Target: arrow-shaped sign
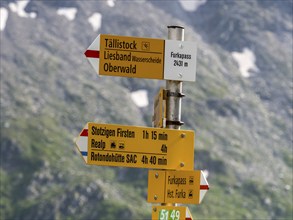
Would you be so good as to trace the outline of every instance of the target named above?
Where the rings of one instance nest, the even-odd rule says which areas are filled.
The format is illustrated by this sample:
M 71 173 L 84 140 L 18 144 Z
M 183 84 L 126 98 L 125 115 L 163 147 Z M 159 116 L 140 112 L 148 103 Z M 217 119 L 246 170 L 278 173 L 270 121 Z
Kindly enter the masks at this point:
M 139 78 L 159 79 L 163 79 L 164 57 L 164 40 L 160 39 L 120 36 L 100 34 L 93 42 L 86 51 L 85 55 L 94 69 L 99 75 L 118 76 L 122 77 Z
M 150 170 L 148 177 L 148 202 L 157 203 L 173 203 L 196 204 L 200 204 L 207 191 L 209 187 L 208 183 L 202 171 L 201 170 L 189 171 L 160 171 Z
M 103 124 L 93 123 L 89 122 L 84 128 L 77 139 L 76 144 L 84 160 L 87 164 L 105 166 L 117 166 L 142 168 L 188 170 L 194 169 L 194 132 L 186 130 L 174 130 L 170 129 L 130 126 L 110 124 Z
M 196 56 L 197 50 L 195 42 L 156 39 L 154 38 L 147 38 L 123 36 L 100 34 L 93 42 L 85 52 L 85 55 L 95 71 L 100 75 L 115 76 L 135 78 L 158 79 L 186 81 L 195 81 L 196 76 Z

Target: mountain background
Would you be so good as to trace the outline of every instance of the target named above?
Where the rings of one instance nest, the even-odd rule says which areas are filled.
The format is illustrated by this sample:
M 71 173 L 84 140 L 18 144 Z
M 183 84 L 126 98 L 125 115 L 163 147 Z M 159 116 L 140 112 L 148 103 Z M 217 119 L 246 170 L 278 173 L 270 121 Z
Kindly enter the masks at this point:
M 85 164 L 75 146 L 74 141 L 86 123 L 90 121 L 105 123 L 144 126 L 151 126 L 154 96 L 166 82 L 157 80 L 97 76 L 84 56 L 84 51 L 100 33 L 151 38 L 167 38 L 167 25 L 180 25 L 185 27 L 185 40 L 196 42 L 198 46 L 197 63 L 197 79 L 195 83 L 183 82 L 183 91 L 186 95 L 182 102 L 182 120 L 186 123 L 181 129 L 191 129 L 196 131 L 195 150 L 195 169 L 202 169 L 208 173 L 209 191 L 200 205 L 188 205 L 195 219 L 293 219 L 292 197 L 293 137 L 292 118 L 293 112 L 292 33 L 292 0 L 266 1 L 256 0 L 238 1 L 35 1 L 0 1 L 1 13 L 1 163 L 0 177 L 1 189 L 0 211 L 2 219 L 151 219 L 151 204 L 147 203 L 147 169 L 89 166 Z M 132 94 L 140 90 L 147 92 L 148 105 L 138 106 L 132 98 Z M 73 11 L 73 18 L 59 11 L 65 8 Z

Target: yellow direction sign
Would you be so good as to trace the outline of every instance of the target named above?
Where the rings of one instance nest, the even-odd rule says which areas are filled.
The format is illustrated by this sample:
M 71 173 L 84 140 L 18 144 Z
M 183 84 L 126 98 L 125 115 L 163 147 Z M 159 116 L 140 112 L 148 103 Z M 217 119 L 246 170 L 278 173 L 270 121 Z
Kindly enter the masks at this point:
M 194 171 L 166 171 L 160 170 L 156 171 L 150 169 L 148 177 L 148 202 L 159 203 L 172 203 L 195 204 L 200 204 L 205 194 L 209 188 L 208 183 L 202 171 L 198 170 Z
M 156 127 L 163 128 L 165 127 L 166 113 L 166 101 L 164 98 L 164 89 L 162 88 L 160 88 L 160 90 L 156 96 L 154 102 L 154 107 L 153 122 L 153 126 Z
M 90 62 L 99 75 L 118 76 L 124 77 L 158 79 L 163 79 L 164 59 L 164 40 L 160 39 L 146 38 L 122 36 L 100 34 L 85 53 Z
M 188 207 L 178 206 L 153 206 L 152 209 L 152 220 L 193 220 L 193 219 L 189 210 Z
M 93 42 L 85 52 L 85 55 L 92 66 L 99 75 L 116 76 L 135 78 L 160 79 L 183 81 L 195 81 L 196 77 L 196 60 L 197 46 L 195 42 L 158 39 L 152 38 L 146 38 L 123 36 L 110 35 L 100 34 Z
M 106 166 L 115 166 L 159 169 L 188 170 L 192 170 L 194 166 L 194 132 L 186 130 L 177 130 L 145 127 L 129 126 L 110 124 L 101 124 L 89 122 L 82 131 L 77 139 L 76 144 L 84 159 L 87 164 Z

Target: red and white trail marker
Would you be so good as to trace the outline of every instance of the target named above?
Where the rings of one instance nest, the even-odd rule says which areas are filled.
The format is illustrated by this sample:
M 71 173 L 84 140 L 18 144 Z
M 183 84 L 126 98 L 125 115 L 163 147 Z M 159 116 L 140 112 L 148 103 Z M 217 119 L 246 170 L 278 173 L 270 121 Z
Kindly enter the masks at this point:
M 88 160 L 87 157 L 88 159 L 88 125 L 87 123 L 85 127 L 84 127 L 76 141 L 76 145 L 82 156 L 86 164 Z
M 98 36 L 92 43 L 89 47 L 84 53 L 87 58 L 89 62 L 96 72 L 99 72 L 99 64 L 100 58 L 99 60 L 100 54 L 100 37 Z

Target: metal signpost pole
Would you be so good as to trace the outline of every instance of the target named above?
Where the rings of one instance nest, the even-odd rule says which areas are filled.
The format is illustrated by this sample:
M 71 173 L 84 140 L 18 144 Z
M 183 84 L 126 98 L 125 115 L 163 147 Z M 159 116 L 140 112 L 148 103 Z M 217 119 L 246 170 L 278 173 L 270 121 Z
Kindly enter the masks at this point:
M 167 80 L 166 83 L 166 127 L 170 129 L 175 129 L 180 130 L 181 125 L 183 125 L 183 122 L 181 120 L 181 100 L 184 95 L 183 96 L 182 89 L 182 81 Z M 184 41 L 184 28 L 180 26 L 168 26 L 168 39 L 171 40 L 177 40 Z M 161 205 L 172 206 L 176 206 L 176 204 L 164 203 Z M 184 166 L 184 164 L 181 165 Z
M 182 92 L 182 81 L 167 80 L 166 83 L 166 88 L 167 92 L 166 97 L 166 127 L 172 129 L 176 129 L 180 130 L 181 125 L 183 125 L 183 123 L 181 120 L 181 101 L 183 96 L 184 96 Z M 184 28 L 179 26 L 168 26 L 168 39 L 171 40 L 175 40 L 184 41 Z

